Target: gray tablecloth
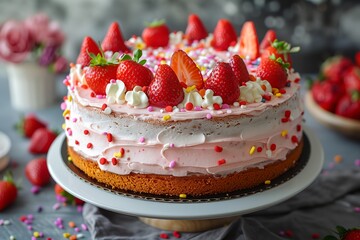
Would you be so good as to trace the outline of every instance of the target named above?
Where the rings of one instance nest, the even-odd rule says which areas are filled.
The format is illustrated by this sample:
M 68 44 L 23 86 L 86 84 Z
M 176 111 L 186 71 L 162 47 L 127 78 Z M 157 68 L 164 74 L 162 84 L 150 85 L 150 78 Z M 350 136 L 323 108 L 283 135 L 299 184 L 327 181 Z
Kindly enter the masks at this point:
M 321 238 L 331 233 L 337 225 L 341 225 L 345 227 L 351 227 L 360 226 L 360 212 L 358 211 L 360 206 L 360 169 L 353 169 L 351 170 L 336 170 L 322 174 L 312 185 L 302 192 L 290 199 L 271 208 L 243 216 L 229 225 L 224 227 L 197 233 L 181 233 L 181 239 L 203 240 L 216 239 L 257 240 L 261 239 L 272 240 L 282 240 L 285 236 L 300 240 Z M 175 239 L 172 232 L 160 230 L 149 226 L 139 221 L 137 217 L 128 216 L 107 211 L 99 208 L 90 204 L 85 204 L 83 214 L 84 220 L 88 224 L 90 232 L 93 238 L 101 240 L 138 239 L 160 239 L 160 234 L 164 233 L 168 235 L 170 239 Z

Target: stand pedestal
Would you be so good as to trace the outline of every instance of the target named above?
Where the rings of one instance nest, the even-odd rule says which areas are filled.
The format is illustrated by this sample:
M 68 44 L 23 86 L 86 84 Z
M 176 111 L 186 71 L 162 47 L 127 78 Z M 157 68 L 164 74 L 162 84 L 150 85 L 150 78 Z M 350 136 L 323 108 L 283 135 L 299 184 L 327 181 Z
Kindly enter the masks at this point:
M 224 226 L 229 224 L 233 221 L 239 218 L 239 215 L 234 217 L 230 217 L 214 219 L 196 220 L 182 220 L 160 219 L 142 217 L 139 217 L 140 220 L 146 224 L 150 225 L 150 226 L 164 230 L 172 231 L 189 232 L 199 232 L 208 230 Z

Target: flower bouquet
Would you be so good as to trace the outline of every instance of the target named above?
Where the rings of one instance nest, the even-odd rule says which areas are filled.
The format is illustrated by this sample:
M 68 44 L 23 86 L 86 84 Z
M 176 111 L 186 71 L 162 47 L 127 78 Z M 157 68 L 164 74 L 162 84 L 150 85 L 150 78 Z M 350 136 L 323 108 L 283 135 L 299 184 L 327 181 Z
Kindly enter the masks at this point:
M 19 110 L 33 110 L 49 106 L 53 102 L 55 95 L 55 74 L 63 72 L 68 68 L 67 60 L 61 54 L 61 47 L 64 42 L 65 37 L 59 26 L 56 22 L 50 20 L 47 15 L 40 13 L 23 20 L 25 21 L 9 20 L 0 25 L 0 59 L 6 62 L 8 72 L 11 100 L 14 107 Z

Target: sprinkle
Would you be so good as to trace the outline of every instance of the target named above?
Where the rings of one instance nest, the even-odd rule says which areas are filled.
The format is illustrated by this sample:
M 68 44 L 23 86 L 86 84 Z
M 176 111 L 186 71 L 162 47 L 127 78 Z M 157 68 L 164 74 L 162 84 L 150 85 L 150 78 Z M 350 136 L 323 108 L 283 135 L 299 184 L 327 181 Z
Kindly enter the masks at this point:
M 271 95 L 265 94 L 262 96 L 266 101 L 270 101 L 271 99 Z
M 120 153 L 122 152 L 116 152 L 112 155 L 116 158 L 120 158 L 124 155 Z
M 283 130 L 281 133 L 282 138 L 283 137 L 286 137 L 288 133 L 288 131 L 287 130 Z
M 285 89 L 281 89 L 278 91 L 282 94 L 285 94 L 286 92 L 286 90 Z
M 78 239 L 84 238 L 84 235 L 81 233 L 80 233 L 75 236 L 77 236 L 77 240 Z
M 114 83 L 115 85 L 116 81 L 115 79 L 111 79 L 110 81 L 113 85 Z
M 245 101 L 240 101 L 239 103 L 242 107 L 242 105 L 246 105 L 248 103 Z
M 170 169 L 171 168 L 174 168 L 176 165 L 176 163 L 173 159 L 169 164 Z
M 289 118 L 282 118 L 281 121 L 283 123 L 285 123 L 289 121 Z
M 76 226 L 75 222 L 71 221 L 69 223 L 68 221 L 68 226 L 71 228 L 75 228 Z
M 37 209 L 38 214 L 39 213 L 43 211 L 43 207 L 41 206 L 40 205 Z
M 262 152 L 262 147 L 258 147 L 257 150 L 257 152 Z
M 218 103 L 214 103 L 213 106 L 213 107 L 215 110 L 219 110 L 221 108 L 219 104 Z
M 34 230 L 32 229 L 34 228 L 30 225 L 26 227 L 28 228 L 27 229 L 30 231 Z
M 254 146 L 252 146 L 249 152 L 250 155 L 254 154 L 254 153 L 256 149 L 256 147 Z
M 92 143 L 88 143 L 87 146 L 88 149 L 92 149 L 93 148 L 93 144 Z
M 4 220 L 3 224 L 6 225 L 10 225 L 11 224 L 10 220 Z
M 120 148 L 120 152 L 122 156 L 123 156 L 125 152 L 124 148 Z
M 199 106 L 195 106 L 194 109 L 196 111 L 201 111 L 203 109 Z
M 224 149 L 220 146 L 217 146 L 217 144 L 214 148 L 215 151 L 218 152 L 222 152 L 223 150 Z
M 188 102 L 188 104 L 187 102 L 185 106 L 186 110 L 191 111 L 193 108 L 194 107 L 192 103 L 190 102 Z
M 296 127 L 296 129 L 299 133 L 300 132 L 302 128 L 301 125 L 298 124 Z
M 173 111 L 173 107 L 171 106 L 166 106 L 165 109 L 166 112 L 172 112 Z
M 271 180 L 267 180 L 263 183 L 267 185 L 271 184 Z
M 66 109 L 63 113 L 63 117 L 64 117 L 70 114 L 70 110 L 68 109 Z
M 277 88 L 272 88 L 272 92 L 275 94 L 279 92 L 279 89 Z
M 340 163 L 343 159 L 344 158 L 340 155 L 336 155 L 334 156 L 334 160 L 336 163 Z
M 115 158 L 112 158 L 111 160 L 113 166 L 114 164 L 114 166 L 118 164 L 118 160 Z
M 77 140 L 75 140 L 75 144 L 78 145 L 79 145 L 79 141 Z
M 290 118 L 291 112 L 290 110 L 286 110 L 285 112 L 285 116 L 286 118 Z
M 262 98 L 261 101 L 263 103 L 267 102 L 266 101 L 266 99 Z
M 275 145 L 277 144 L 271 144 L 270 149 L 271 151 L 275 151 L 277 146 Z
M 168 234 L 165 233 L 161 233 L 160 236 L 161 239 L 168 239 L 169 238 Z
M 212 117 L 213 116 L 209 113 L 205 115 L 207 116 L 206 117 L 207 119 L 211 119 Z
M 184 199 L 188 196 L 187 195 L 183 193 L 184 194 L 180 194 L 179 197 L 183 199 Z
M 96 96 L 95 92 L 91 92 L 90 95 L 92 98 L 96 97 Z
M 169 115 L 164 115 L 163 117 L 163 121 L 167 121 L 171 119 L 171 116 Z
M 40 192 L 41 188 L 38 186 L 32 186 L 31 188 L 31 192 L 34 194 L 38 194 Z
M 111 133 L 107 133 L 107 138 L 108 142 L 112 142 L 113 141 L 113 137 Z
M 294 81 L 295 83 L 299 83 L 300 82 L 300 78 L 296 78 Z
M 8 238 L 11 240 L 16 240 L 15 236 L 12 235 Z
M 67 107 L 67 104 L 64 102 L 62 102 L 60 106 L 60 109 L 64 111 Z
M 146 109 L 150 112 L 154 111 L 153 110 L 153 107 L 151 106 L 150 106 Z
M 72 130 L 70 129 L 68 129 L 67 132 L 69 136 L 72 136 Z
M 222 109 L 229 109 L 231 107 L 227 104 L 223 104 L 222 107 Z
M 56 210 L 60 209 L 61 205 L 60 207 L 60 203 L 55 203 L 52 208 L 54 209 L 52 210 Z
M 233 105 L 234 107 L 238 107 L 240 105 L 239 102 L 234 102 Z
M 87 134 L 88 136 L 89 132 L 88 130 L 84 130 L 83 132 L 86 136 Z
M 34 233 L 33 231 L 33 236 L 37 238 L 40 237 L 40 233 L 36 231 Z
M 68 161 L 72 161 L 72 158 L 69 154 L 68 159 Z
M 291 138 L 291 141 L 294 143 L 298 143 L 298 139 L 297 136 L 293 135 Z
M 176 238 L 180 238 L 181 236 L 181 234 L 177 231 L 173 231 L 173 236 Z
M 184 90 L 188 93 L 189 93 L 195 89 L 196 87 L 194 84 L 193 86 L 188 87 Z
M 106 95 L 96 95 L 97 100 L 98 99 L 102 99 L 106 98 Z
M 70 233 L 66 232 L 67 233 L 63 233 L 63 236 L 64 238 L 68 238 L 72 235 Z
M 82 83 L 81 88 L 86 89 L 88 89 L 88 86 L 84 84 L 83 85 Z
M 221 160 L 217 160 L 219 161 L 217 162 L 219 166 L 225 164 L 226 162 L 226 160 L 224 159 L 219 159 Z
M 204 97 L 206 90 L 205 89 L 201 89 L 200 88 L 199 93 L 201 96 L 202 97 Z
M 141 136 L 143 137 L 140 137 L 138 141 L 141 143 L 144 143 L 145 141 L 145 137 Z
M 103 165 L 107 164 L 107 159 L 103 157 L 104 158 L 100 158 L 99 162 L 102 166 Z
M 104 103 L 101 108 L 102 112 L 103 111 L 108 107 L 108 105 Z
M 281 97 L 283 95 L 280 93 L 276 93 L 275 96 L 277 97 Z
M 82 230 L 87 231 L 88 230 L 87 225 L 83 224 L 81 224 L 81 226 Z

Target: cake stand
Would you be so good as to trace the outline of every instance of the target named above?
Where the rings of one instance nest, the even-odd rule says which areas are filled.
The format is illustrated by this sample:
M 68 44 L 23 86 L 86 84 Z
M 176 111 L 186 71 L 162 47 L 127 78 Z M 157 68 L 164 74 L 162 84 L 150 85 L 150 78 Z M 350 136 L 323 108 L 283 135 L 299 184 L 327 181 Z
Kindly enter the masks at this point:
M 142 196 L 138 196 L 134 194 L 120 194 L 98 184 L 90 180 L 85 179 L 70 168 L 67 158 L 65 133 L 59 135 L 51 147 L 48 154 L 48 167 L 52 178 L 67 191 L 73 195 L 89 203 L 104 209 L 115 212 L 128 215 L 137 216 L 142 221 L 152 226 L 167 230 L 174 230 L 186 232 L 190 232 L 201 231 L 222 226 L 232 221 L 242 215 L 261 210 L 281 202 L 297 194 L 311 184 L 319 174 L 322 168 L 324 160 L 324 155 L 322 147 L 319 141 L 312 131 L 304 127 L 304 131 L 305 143 L 303 152 L 307 152 L 305 157 L 306 162 L 297 173 L 284 181 L 271 187 L 265 187 L 249 193 L 241 194 L 241 196 L 230 197 L 224 196 L 216 198 L 207 199 L 181 200 Z

